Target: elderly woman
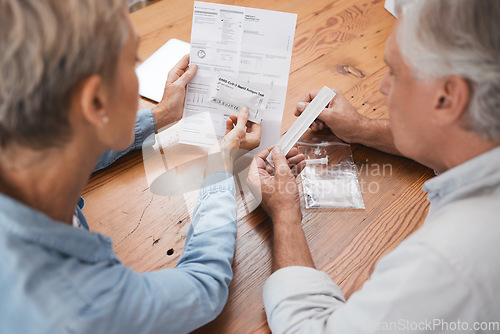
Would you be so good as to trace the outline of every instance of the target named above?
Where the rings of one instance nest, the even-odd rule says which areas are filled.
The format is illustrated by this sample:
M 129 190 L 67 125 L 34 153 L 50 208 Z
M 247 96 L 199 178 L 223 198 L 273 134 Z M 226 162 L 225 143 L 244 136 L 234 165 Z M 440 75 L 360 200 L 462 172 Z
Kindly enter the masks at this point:
M 90 231 L 83 215 L 80 194 L 99 158 L 98 168 L 104 167 L 126 151 L 140 146 L 145 138 L 156 129 L 181 118 L 186 85 L 196 71 L 185 56 L 169 75 L 164 99 L 156 108 L 137 113 L 138 82 L 134 71 L 138 41 L 123 0 L 0 0 L 0 181 L 0 253 L 2 257 L 0 268 L 0 333 L 187 333 L 211 320 L 222 310 L 228 295 L 228 286 L 232 278 L 231 264 L 234 253 L 236 230 L 236 210 L 234 181 L 231 176 L 233 149 L 254 149 L 260 142 L 260 125 L 247 123 L 248 111 L 243 109 L 238 117 L 228 120 L 228 132 L 220 144 L 221 160 L 210 161 L 183 253 L 176 268 L 141 274 L 135 272 L 123 265 L 114 253 L 110 238 Z M 218 227 L 210 229 L 202 226 L 208 222 Z

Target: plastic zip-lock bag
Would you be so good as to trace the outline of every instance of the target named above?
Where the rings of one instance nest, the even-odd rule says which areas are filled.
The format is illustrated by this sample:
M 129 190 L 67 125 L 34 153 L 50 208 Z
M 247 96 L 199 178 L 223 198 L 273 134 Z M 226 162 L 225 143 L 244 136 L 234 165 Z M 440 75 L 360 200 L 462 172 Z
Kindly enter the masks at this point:
M 334 142 L 308 143 L 302 142 L 298 142 L 298 146 L 299 152 L 305 154 L 307 165 L 301 173 L 304 200 L 306 208 L 345 208 L 364 209 L 364 203 L 359 185 L 356 167 L 353 161 L 351 148 L 349 144 Z

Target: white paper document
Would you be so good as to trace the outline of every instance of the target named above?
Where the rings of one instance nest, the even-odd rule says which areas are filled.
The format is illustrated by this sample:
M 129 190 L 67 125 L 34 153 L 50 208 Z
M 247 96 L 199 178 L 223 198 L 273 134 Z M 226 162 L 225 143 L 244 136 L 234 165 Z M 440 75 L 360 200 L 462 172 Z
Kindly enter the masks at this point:
M 140 65 L 137 67 L 136 72 L 139 82 L 139 94 L 154 101 L 159 102 L 161 101 L 164 91 L 169 71 L 173 68 L 182 57 L 190 52 L 190 44 L 176 39 L 171 39 L 166 43 L 151 56 Z
M 194 7 L 191 40 L 190 62 L 198 66 L 197 73 L 188 85 L 184 109 L 184 123 L 180 136 L 180 143 L 202 146 L 212 146 L 225 135 L 225 121 L 230 114 L 237 114 L 236 110 L 231 110 L 220 103 L 208 103 L 217 74 L 239 79 L 237 84 L 252 87 L 252 90 L 262 92 L 266 97 L 266 107 L 258 114 L 262 119 L 262 138 L 260 147 L 267 147 L 278 142 L 284 108 L 297 16 L 294 14 L 258 9 L 202 2 L 195 2 Z
M 385 4 L 384 6 L 386 10 L 390 12 L 393 16 L 397 17 L 396 7 L 395 2 L 395 0 L 385 0 Z

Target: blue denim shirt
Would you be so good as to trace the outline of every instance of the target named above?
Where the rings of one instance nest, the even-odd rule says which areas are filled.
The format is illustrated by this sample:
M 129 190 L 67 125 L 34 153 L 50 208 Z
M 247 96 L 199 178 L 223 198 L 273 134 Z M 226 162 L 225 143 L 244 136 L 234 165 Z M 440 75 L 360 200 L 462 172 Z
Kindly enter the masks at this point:
M 231 263 L 233 259 L 237 226 L 236 213 L 235 188 L 231 173 L 219 172 L 208 176 L 203 184 L 186 239 L 184 251 L 175 267 L 148 273 L 138 273 L 123 265 L 114 253 L 111 238 L 88 230 L 88 225 L 82 213 L 83 200 L 77 205 L 76 214 L 84 228 L 76 228 L 56 221 L 0 193 L 0 253 L 2 257 L 0 264 L 0 333 L 183 333 L 191 331 L 214 319 L 221 311 L 228 297 L 228 286 L 232 279 Z M 121 153 L 114 153 L 104 156 L 113 162 Z M 147 113 L 139 113 L 138 121 L 148 120 Z M 140 129 L 138 134 L 146 138 L 148 134 Z M 101 169 L 107 162 L 101 162 Z
M 121 157 L 130 152 L 137 149 L 141 149 L 143 143 L 149 136 L 155 132 L 155 124 L 153 115 L 151 109 L 144 109 L 138 111 L 136 120 L 135 129 L 135 136 L 133 144 L 125 150 L 121 151 L 109 151 L 102 154 L 100 158 L 95 167 L 94 171 L 102 169 L 108 166 L 117 160 Z

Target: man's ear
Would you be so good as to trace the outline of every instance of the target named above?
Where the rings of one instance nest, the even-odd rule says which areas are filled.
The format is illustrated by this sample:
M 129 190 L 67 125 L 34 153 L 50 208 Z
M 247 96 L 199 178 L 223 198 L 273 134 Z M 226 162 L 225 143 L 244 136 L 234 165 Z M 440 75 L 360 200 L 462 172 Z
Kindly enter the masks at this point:
M 434 122 L 443 125 L 448 125 L 460 121 L 465 113 L 467 108 L 470 96 L 470 88 L 468 83 L 464 78 L 457 76 L 450 76 L 442 79 L 440 88 L 437 92 L 435 104 L 435 109 L 437 111 L 433 114 Z
M 78 100 L 74 101 L 78 104 L 81 111 L 81 117 L 90 124 L 100 128 L 105 126 L 109 120 L 107 113 L 107 100 L 102 79 L 99 75 L 92 75 L 82 81 L 79 86 L 78 92 L 74 97 Z

